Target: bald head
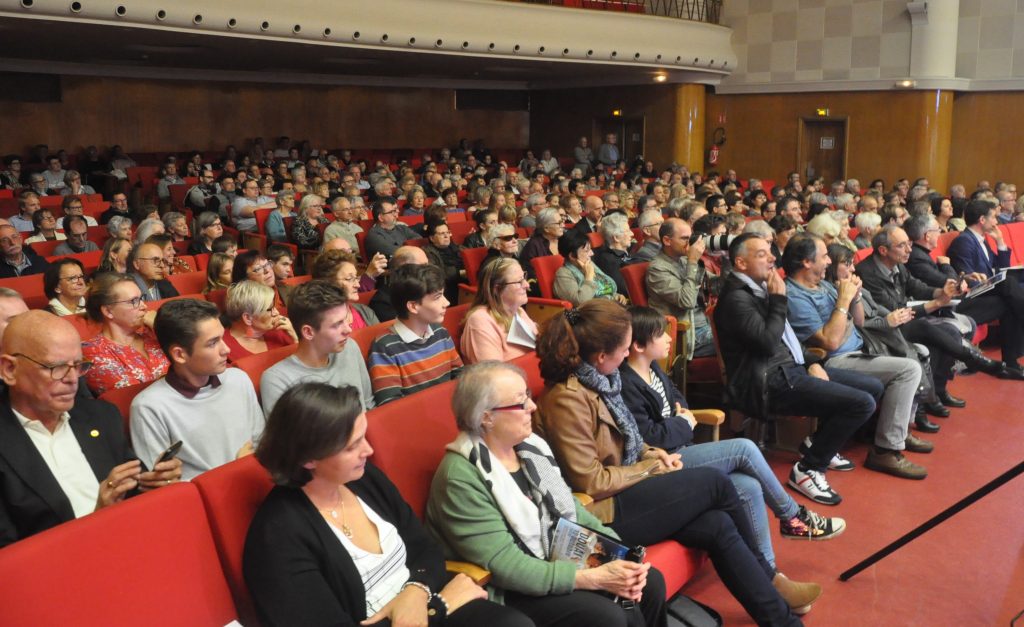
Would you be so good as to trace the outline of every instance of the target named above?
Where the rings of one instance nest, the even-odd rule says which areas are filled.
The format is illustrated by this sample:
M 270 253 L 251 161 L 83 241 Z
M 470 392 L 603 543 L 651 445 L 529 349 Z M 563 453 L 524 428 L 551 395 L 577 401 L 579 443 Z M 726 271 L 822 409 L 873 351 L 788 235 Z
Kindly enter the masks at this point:
M 55 379 L 50 371 L 53 366 L 78 364 L 82 358 L 81 342 L 78 333 L 70 323 L 46 311 L 32 310 L 17 315 L 11 319 L 3 335 L 4 342 L 3 353 L 0 357 L 0 375 L 9 388 L 11 407 L 30 419 L 43 421 L 52 431 L 60 415 L 73 407 L 80 377 L 74 368 L 68 369 L 62 378 Z
M 391 259 L 390 267 L 393 269 L 406 264 L 411 264 L 424 265 L 429 262 L 427 256 L 422 248 L 415 246 L 401 246 L 396 250 Z
M 322 252 L 326 252 L 332 250 L 339 250 L 351 252 L 352 250 L 351 244 L 343 238 L 337 237 L 327 242 L 323 245 Z
M 604 213 L 604 202 L 600 196 L 593 195 L 585 198 L 584 203 L 584 209 L 587 216 L 590 221 L 595 223 L 598 222 Z
M 8 354 L 23 353 L 38 359 L 37 355 L 44 354 L 48 346 L 64 342 L 80 346 L 81 341 L 78 332 L 70 323 L 47 311 L 41 310 L 30 310 L 26 308 L 8 319 L 3 334 L 3 351 Z M 25 307 L 24 301 L 4 298 L 0 301 L 13 301 Z
M 150 283 L 165 278 L 165 268 L 163 264 L 164 257 L 162 248 L 156 244 L 150 243 L 145 243 L 137 246 L 133 259 L 133 266 L 136 272 Z
M 18 294 L 8 295 L 0 293 L 0 347 L 2 347 L 3 334 L 9 323 L 13 317 L 28 311 L 27 306 L 22 298 Z

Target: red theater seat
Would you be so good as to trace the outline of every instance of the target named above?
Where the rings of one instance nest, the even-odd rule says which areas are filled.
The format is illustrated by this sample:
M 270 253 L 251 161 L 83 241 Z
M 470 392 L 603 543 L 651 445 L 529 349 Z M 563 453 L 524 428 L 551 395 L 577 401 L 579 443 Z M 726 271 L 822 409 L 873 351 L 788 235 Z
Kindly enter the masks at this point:
M 0 572 L 8 573 L 0 590 L 0 624 L 12 626 L 72 625 L 79 627 L 108 627 L 112 625 L 146 625 L 152 627 L 176 627 L 184 625 L 225 625 L 239 617 L 219 561 L 199 491 L 194 485 L 184 482 L 155 490 L 18 542 L 0 551 Z
M 625 282 L 627 290 L 627 295 L 634 306 L 647 306 L 648 302 L 646 287 L 646 273 L 650 262 L 642 262 L 623 266 L 621 269 L 621 273 Z
M 534 257 L 530 262 L 534 270 L 541 296 L 544 298 L 554 299 L 553 284 L 555 272 L 564 264 L 564 258 L 560 255 L 550 255 L 541 257 Z

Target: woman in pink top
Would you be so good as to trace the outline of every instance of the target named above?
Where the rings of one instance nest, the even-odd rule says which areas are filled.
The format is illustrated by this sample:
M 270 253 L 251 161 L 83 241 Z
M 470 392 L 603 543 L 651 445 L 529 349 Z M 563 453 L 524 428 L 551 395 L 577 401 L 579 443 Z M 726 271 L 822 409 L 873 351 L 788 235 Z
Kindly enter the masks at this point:
M 324 280 L 334 284 L 346 291 L 348 298 L 349 322 L 353 331 L 376 324 L 380 322 L 373 310 L 368 306 L 358 302 L 360 295 L 359 289 L 360 279 L 357 269 L 355 256 L 352 252 L 343 250 L 330 250 L 322 253 L 315 258 L 311 270 L 311 275 L 314 280 Z
M 83 357 L 94 364 L 84 377 L 92 393 L 99 396 L 110 389 L 119 388 L 155 380 L 166 374 L 169 364 L 151 328 L 156 312 L 148 312 L 141 296 L 141 290 L 130 275 L 110 272 L 98 274 L 91 284 L 86 301 L 86 312 L 89 319 L 102 324 L 101 332 L 83 344 Z
M 225 317 L 230 323 L 224 334 L 224 340 L 230 349 L 229 360 L 235 362 L 244 357 L 296 343 L 297 337 L 288 318 L 281 315 L 274 303 L 275 293 L 272 288 L 252 280 L 243 280 L 228 287 L 225 305 Z
M 528 316 L 523 308 L 528 299 L 528 286 L 525 273 L 517 260 L 513 258 L 500 258 L 485 266 L 480 278 L 479 289 L 465 321 L 461 339 L 461 353 L 466 364 L 470 364 L 486 360 L 508 361 L 533 351 L 538 326 Z

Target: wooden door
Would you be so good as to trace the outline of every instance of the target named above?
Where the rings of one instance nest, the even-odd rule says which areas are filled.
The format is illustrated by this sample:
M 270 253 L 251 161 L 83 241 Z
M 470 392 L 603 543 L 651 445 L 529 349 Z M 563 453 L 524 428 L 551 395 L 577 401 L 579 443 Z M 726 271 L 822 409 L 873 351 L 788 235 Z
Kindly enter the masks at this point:
M 630 165 L 637 156 L 643 154 L 644 148 L 644 134 L 645 120 L 643 116 L 627 118 L 619 117 L 599 118 L 595 119 L 593 124 L 594 132 L 592 146 L 596 154 L 598 146 L 602 144 L 607 134 L 614 133 L 617 137 L 617 145 L 620 151 L 620 158 Z
M 847 155 L 847 143 L 848 119 L 802 118 L 799 126 L 798 149 L 798 170 L 805 181 L 820 177 L 824 179 L 827 185 L 836 180 L 845 179 Z

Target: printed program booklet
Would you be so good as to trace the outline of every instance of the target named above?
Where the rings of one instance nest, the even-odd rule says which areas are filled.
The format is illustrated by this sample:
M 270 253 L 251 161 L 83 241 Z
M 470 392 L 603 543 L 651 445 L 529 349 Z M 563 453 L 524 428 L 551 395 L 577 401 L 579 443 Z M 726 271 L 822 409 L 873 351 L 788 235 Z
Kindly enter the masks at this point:
M 644 553 L 643 547 L 632 549 L 605 535 L 561 517 L 556 525 L 552 540 L 551 561 L 568 561 L 574 563 L 578 570 L 596 567 L 608 562 L 620 559 L 642 562 Z

